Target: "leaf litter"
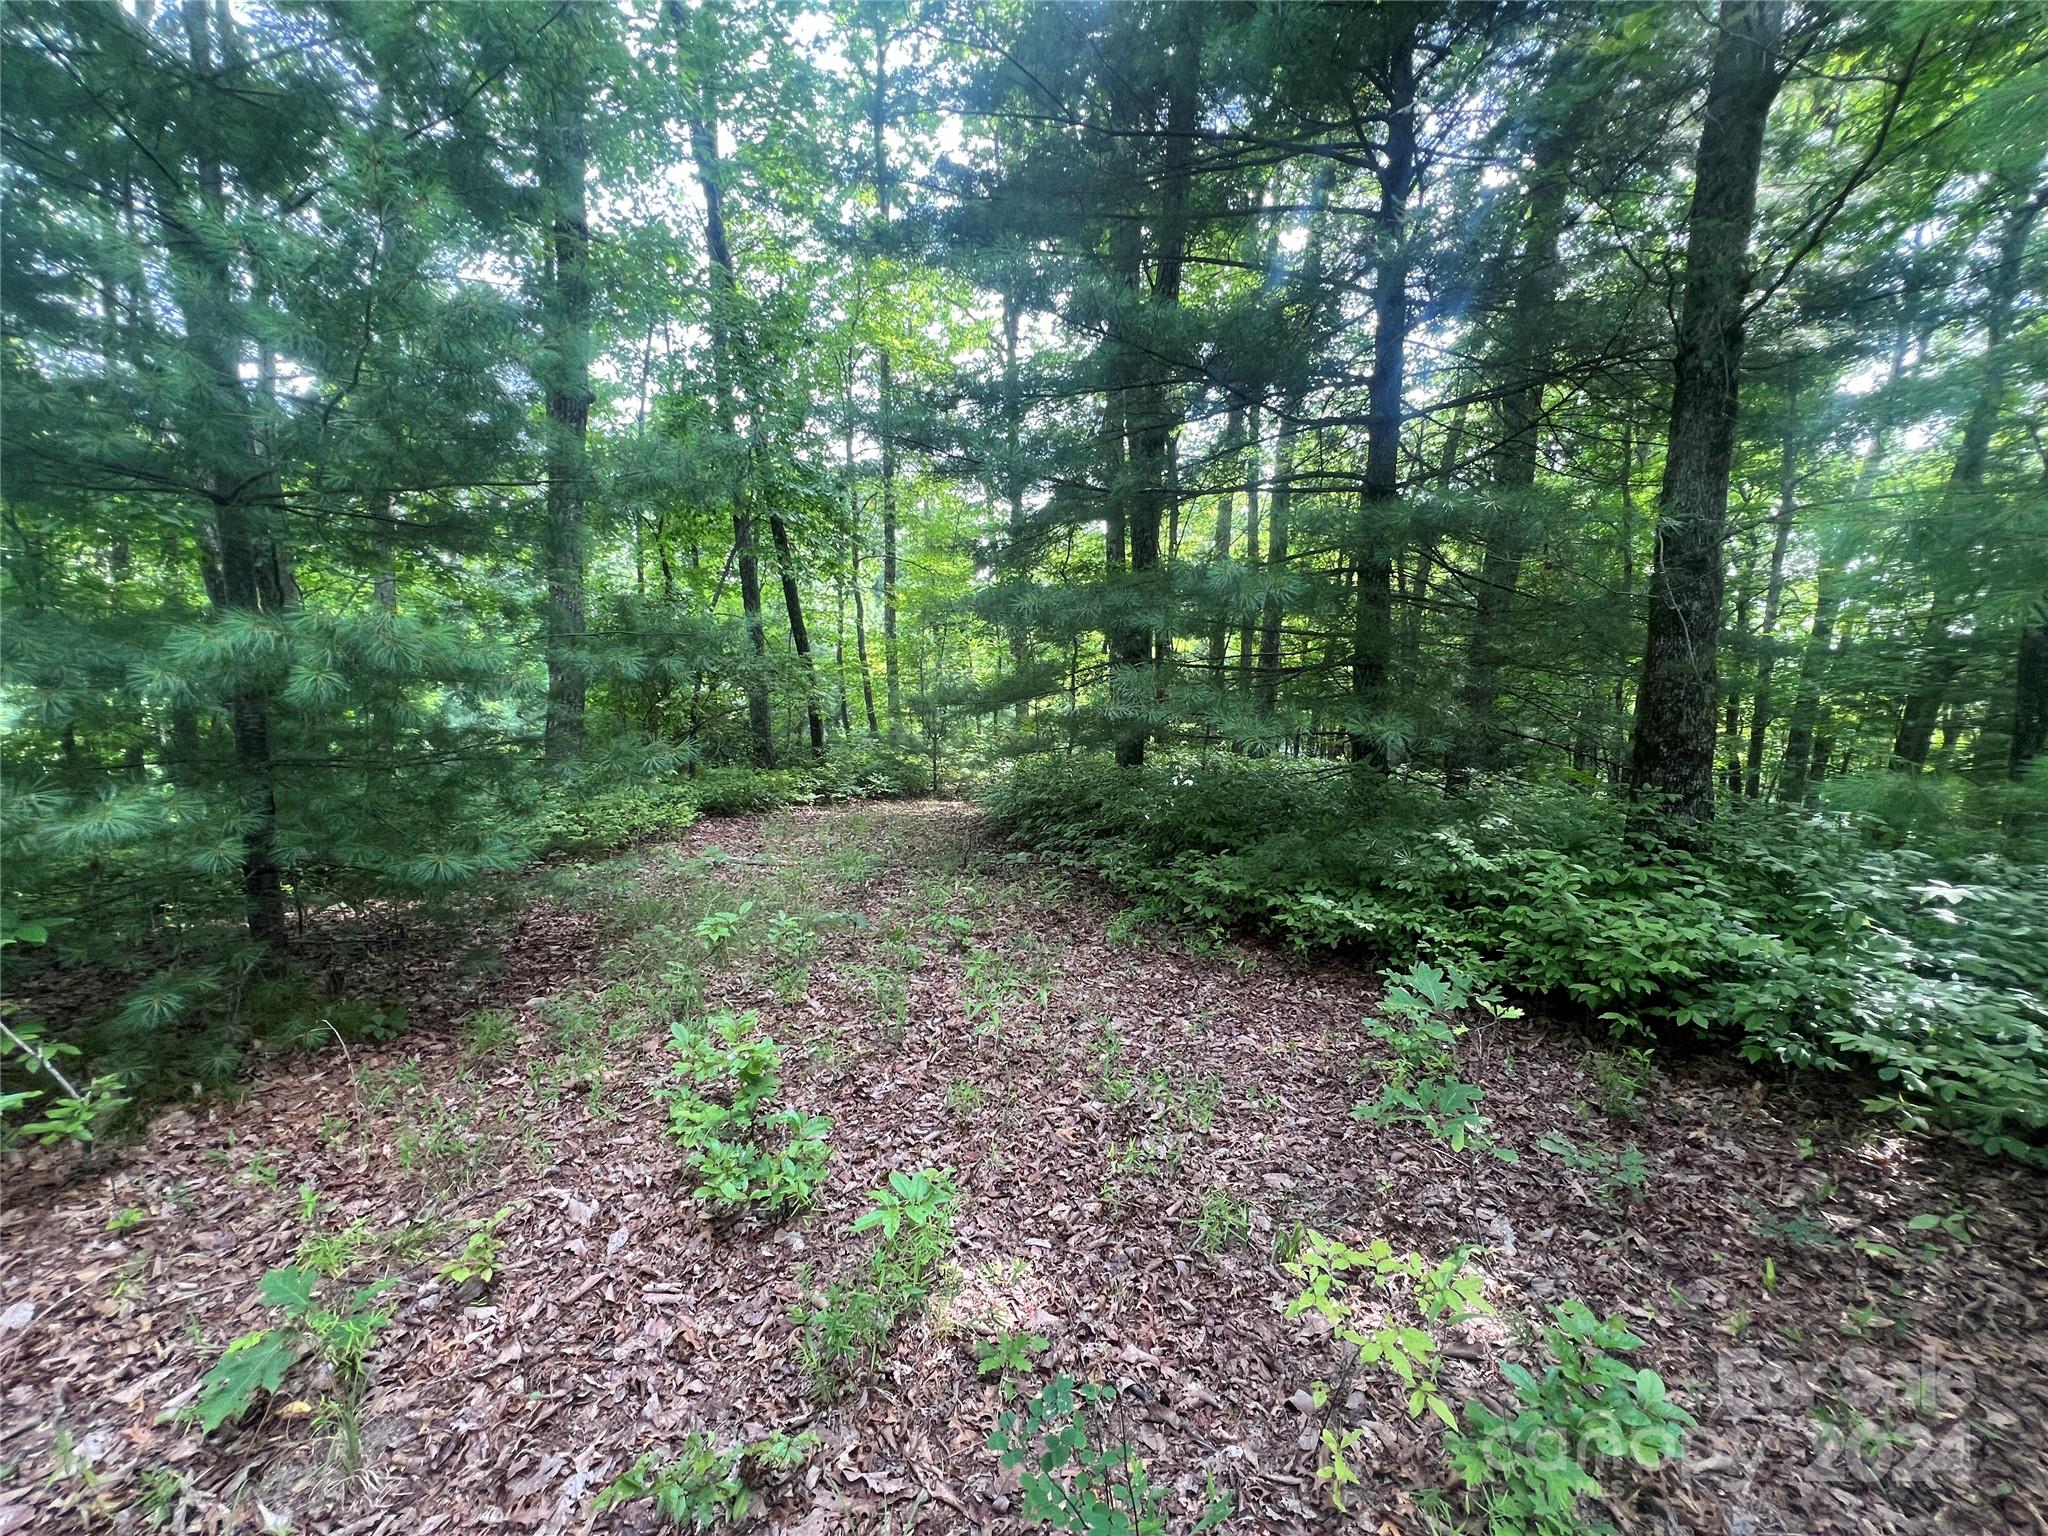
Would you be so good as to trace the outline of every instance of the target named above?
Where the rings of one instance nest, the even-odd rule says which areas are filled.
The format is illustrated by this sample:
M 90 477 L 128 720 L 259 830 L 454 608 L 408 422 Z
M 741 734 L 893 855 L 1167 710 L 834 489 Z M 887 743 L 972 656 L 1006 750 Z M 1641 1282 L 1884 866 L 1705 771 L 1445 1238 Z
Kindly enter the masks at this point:
M 1697 1427 L 1682 1463 L 1606 1480 L 1620 1530 L 1723 1533 L 2043 1530 L 2048 1489 L 2037 1429 L 2048 1417 L 2039 1177 L 1866 1124 L 1712 1059 L 1660 1057 L 1619 1100 L 1612 1043 L 1541 1016 L 1480 1024 L 1460 1056 L 1515 1164 L 1452 1150 L 1414 1128 L 1361 1125 L 1380 984 L 1364 967 L 1134 926 L 1089 884 L 989 843 L 964 805 L 928 801 L 701 823 L 524 920 L 483 984 L 412 952 L 397 959 L 419 1028 L 386 1044 L 269 1063 L 240 1096 L 161 1114 L 137 1143 L 80 1168 L 55 1154 L 12 1154 L 0 1231 L 0 1534 L 33 1529 L 315 1530 L 343 1535 L 652 1529 L 645 1505 L 593 1515 L 594 1494 L 644 1453 L 708 1430 L 724 1442 L 812 1430 L 819 1446 L 749 1520 L 758 1531 L 1020 1531 L 1016 1484 L 985 1448 L 1005 1388 L 976 1369 L 977 1345 L 1004 1331 L 1045 1337 L 1031 1380 L 1061 1371 L 1119 1387 L 1118 1424 L 1189 1517 L 1211 1477 L 1237 1498 L 1229 1531 L 1426 1533 L 1428 1492 L 1445 1481 L 1437 1428 L 1410 1420 L 1390 1382 L 1350 1380 L 1340 1409 L 1368 1434 L 1350 1517 L 1337 1517 L 1316 1487 L 1314 1381 L 1343 1376 L 1328 1335 L 1282 1314 L 1293 1288 L 1276 1257 L 1303 1226 L 1440 1257 L 1470 1244 L 1501 1318 L 1532 1317 L 1569 1296 L 1625 1318 Z M 618 998 L 671 959 L 701 964 L 705 1008 L 755 1011 L 782 1048 L 789 1106 L 831 1118 L 829 1180 L 815 1209 L 781 1226 L 707 1220 L 665 1130 L 666 1022 Z M 358 1233 L 348 1279 L 395 1278 L 362 1409 L 360 1462 L 341 1474 L 300 1383 L 209 1440 L 171 1419 L 226 1342 L 263 1321 L 256 1282 L 313 1236 Z M 922 1317 L 899 1328 L 873 1377 L 831 1402 L 809 1394 L 791 1310 L 814 1282 L 861 1262 L 850 1222 L 891 1170 L 951 1167 L 963 1193 L 949 1283 Z M 1446 1395 L 1501 1399 L 1499 1363 L 1529 1359 L 1524 1330 L 1480 1319 L 1447 1339 Z M 1640 1149 L 1644 1187 L 1623 1210 L 1537 1145 L 1551 1132 L 1613 1156 Z M 692 925 L 750 900 L 755 930 L 778 910 L 803 919 L 803 945 L 737 941 L 706 960 Z M 440 1276 L 465 1229 L 509 1205 L 490 1286 Z M 462 1021 L 483 1006 L 511 1011 L 510 1042 L 485 1050 Z M 1204 1232 L 1205 1201 L 1243 1212 L 1223 1242 Z

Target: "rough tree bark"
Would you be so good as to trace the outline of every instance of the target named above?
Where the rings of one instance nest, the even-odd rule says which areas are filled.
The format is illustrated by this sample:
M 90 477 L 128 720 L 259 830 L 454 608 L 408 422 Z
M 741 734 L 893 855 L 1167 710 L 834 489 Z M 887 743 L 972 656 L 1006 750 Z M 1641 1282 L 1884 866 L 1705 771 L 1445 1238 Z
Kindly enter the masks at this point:
M 1416 50 L 1423 11 L 1418 6 L 1388 9 L 1389 42 L 1386 62 L 1387 138 L 1377 169 L 1380 193 L 1376 222 L 1379 250 L 1373 283 L 1374 343 L 1368 385 L 1367 458 L 1354 546 L 1359 586 L 1351 660 L 1352 714 L 1348 753 L 1354 762 L 1370 762 L 1384 771 L 1391 766 L 1385 748 L 1362 729 L 1363 720 L 1378 706 L 1388 676 L 1392 654 L 1392 582 L 1395 541 L 1389 514 L 1397 497 L 1406 354 L 1409 325 L 1407 216 L 1416 176 Z
M 1748 258 L 1766 124 L 1782 80 L 1774 56 L 1785 13 L 1781 0 L 1723 0 L 1696 164 L 1666 461 L 1660 496 L 1649 614 L 1631 754 L 1629 788 L 1642 813 L 1663 810 L 1681 825 L 1707 820 L 1714 806 L 1713 764 L 1718 693 L 1717 647 L 1723 595 L 1726 508 L 1739 405 L 1739 380 L 1750 278 Z

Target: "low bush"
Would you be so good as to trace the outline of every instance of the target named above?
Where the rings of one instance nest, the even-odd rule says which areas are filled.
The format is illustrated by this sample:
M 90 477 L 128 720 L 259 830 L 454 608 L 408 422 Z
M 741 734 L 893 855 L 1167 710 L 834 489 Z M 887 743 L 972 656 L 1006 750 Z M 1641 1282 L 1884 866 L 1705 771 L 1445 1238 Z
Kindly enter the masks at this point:
M 307 1353 L 315 1353 L 351 1398 L 360 1394 L 368 1355 L 379 1333 L 391 1322 L 391 1314 L 373 1304 L 394 1282 L 386 1279 L 321 1300 L 319 1294 L 322 1278 L 312 1267 L 281 1267 L 268 1271 L 260 1282 L 260 1298 L 280 1315 L 278 1323 L 243 1335 L 231 1342 L 204 1378 L 197 1397 L 175 1417 L 195 1422 L 206 1435 L 241 1417 L 262 1395 L 277 1392 L 287 1372 Z
M 794 1436 L 779 1430 L 751 1443 L 724 1445 L 702 1431 L 687 1434 L 674 1456 L 646 1452 L 596 1494 L 593 1507 L 597 1513 L 646 1501 L 671 1525 L 702 1532 L 740 1523 L 754 1510 L 758 1487 L 776 1481 L 806 1463 L 820 1442 L 818 1435 L 808 1430 Z
M 1397 966 L 1422 958 L 1467 966 L 1527 995 L 1577 1006 L 1621 1032 L 1676 1027 L 1732 1041 L 1751 1060 L 1867 1073 L 1880 1083 L 1868 1102 L 1919 1127 L 1939 1124 L 1985 1150 L 2039 1160 L 2048 1119 L 2048 871 L 1986 853 L 1947 855 L 1885 846 L 1841 821 L 1804 818 L 1743 802 L 1729 808 L 1698 849 L 1644 848 L 1626 835 L 1623 806 L 1611 797 L 1568 788 L 1502 784 L 1447 798 L 1435 788 L 1285 760 L 1164 761 L 1134 773 L 1090 756 L 1026 761 L 984 792 L 990 818 L 1021 843 L 1098 874 L 1156 918 L 1214 929 L 1245 924 L 1298 947 L 1353 950 Z
M 1471 1504 L 1494 1536 L 1573 1536 L 1590 1529 L 1581 1512 L 1582 1501 L 1606 1495 L 1596 1470 L 1604 1461 L 1653 1468 L 1680 1455 L 1694 1418 L 1667 1398 L 1663 1381 L 1653 1370 L 1634 1368 L 1618 1357 L 1642 1346 L 1619 1319 L 1601 1320 L 1576 1299 L 1557 1306 L 1541 1335 L 1547 1360 L 1540 1377 L 1512 1362 L 1501 1369 L 1515 1395 L 1515 1410 L 1509 1417 L 1475 1400 L 1464 1405 L 1465 1430 L 1449 1435 L 1446 1448 Z
M 780 1088 L 780 1052 L 772 1038 L 757 1034 L 758 1016 L 750 1012 L 744 1015 L 723 1014 L 672 1024 L 670 1046 L 677 1056 L 673 1069 L 683 1086 L 664 1091 L 672 1134 L 699 1178 L 693 1196 L 727 1213 L 753 1209 L 779 1215 L 809 1206 L 823 1182 L 829 1154 L 829 1121 L 771 1105 Z
M 11 981 L 31 973 L 43 1018 L 9 1005 L 7 1020 L 20 1038 L 41 1041 L 9 1074 L 43 1079 L 0 1096 L 0 1138 L 82 1139 L 124 1106 L 141 1107 L 192 1087 L 223 1088 L 243 1072 L 251 1047 L 321 1046 L 336 1039 L 382 1041 L 407 1027 L 403 1009 L 373 998 L 335 995 L 334 981 L 242 937 L 234 895 L 192 883 L 194 859 L 210 870 L 227 854 L 178 842 L 179 818 L 158 806 L 145 816 L 125 799 L 67 843 L 56 811 L 10 824 L 0 944 L 37 944 L 33 960 L 9 953 Z M 381 920 L 464 931 L 499 902 L 547 890 L 547 883 L 492 882 L 550 855 L 589 855 L 679 833 L 701 817 L 762 813 L 791 803 L 911 795 L 927 788 L 923 759 L 889 743 L 864 740 L 834 747 L 827 757 L 765 772 L 737 765 L 704 768 L 690 777 L 675 755 L 601 754 L 577 776 L 520 773 L 493 787 L 488 824 L 454 852 L 406 853 L 329 889 L 335 870 L 291 865 L 292 845 L 279 843 L 297 912 L 294 934 L 339 918 L 328 936 L 346 938 L 363 912 L 375 909 Z M 74 892 L 105 888 L 134 901 L 134 911 L 77 906 Z M 96 985 L 71 990 L 60 982 L 70 967 L 93 967 Z M 86 998 L 118 997 L 113 1006 L 66 1007 L 70 992 Z M 36 1064 L 51 1052 L 72 1093 Z M 22 1048 L 0 1035 L 0 1050 L 19 1056 Z
M 1089 1422 L 1090 1414 L 1115 1419 L 1118 1393 L 1112 1387 L 1078 1382 L 1061 1374 L 1021 1410 L 1002 1411 L 988 1445 L 1006 1469 L 1020 1470 L 1023 1516 L 1058 1531 L 1107 1536 L 1167 1536 L 1166 1493 L 1151 1482 L 1146 1465 L 1126 1435 L 1114 1432 L 1105 1443 Z M 1220 1527 L 1234 1511 L 1234 1499 L 1214 1488 L 1212 1480 L 1199 1516 L 1186 1530 L 1188 1536 Z
M 921 1308 L 938 1283 L 940 1264 L 953 1245 L 957 1189 L 948 1171 L 892 1172 L 886 1187 L 870 1192 L 870 1206 L 853 1222 L 852 1231 L 875 1233 L 877 1241 L 860 1273 L 828 1284 L 811 1305 L 795 1308 L 799 1357 L 816 1396 L 830 1397 L 874 1368 L 897 1322 Z

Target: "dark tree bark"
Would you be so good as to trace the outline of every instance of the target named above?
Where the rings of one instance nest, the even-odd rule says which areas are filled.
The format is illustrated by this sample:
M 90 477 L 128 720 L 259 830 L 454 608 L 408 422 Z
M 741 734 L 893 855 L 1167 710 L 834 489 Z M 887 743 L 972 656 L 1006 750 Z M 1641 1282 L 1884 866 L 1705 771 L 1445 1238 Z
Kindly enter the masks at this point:
M 1197 122 L 1201 33 L 1194 7 L 1177 7 L 1168 12 L 1172 19 L 1172 65 L 1166 82 L 1164 112 L 1167 137 L 1162 159 L 1156 208 L 1149 210 L 1151 284 L 1148 308 L 1170 312 L 1179 306 L 1188 231 L 1187 210 Z M 1161 525 L 1175 501 L 1172 443 L 1180 424 L 1179 409 L 1164 363 L 1148 352 L 1131 360 L 1132 373 L 1143 384 L 1133 391 L 1133 418 L 1127 427 L 1136 491 L 1131 499 L 1130 562 L 1135 588 L 1150 606 L 1156 606 L 1154 587 L 1161 564 Z M 1171 646 L 1165 635 L 1144 634 L 1143 643 L 1153 662 L 1155 703 L 1164 683 L 1162 656 Z M 1119 754 L 1143 761 L 1144 738 L 1138 735 L 1133 750 Z
M 711 265 L 711 332 L 715 391 L 722 431 L 737 445 L 739 440 L 728 315 L 737 295 L 737 277 L 723 218 L 723 178 L 717 155 L 717 125 L 708 90 L 700 84 L 697 115 L 689 124 L 690 145 L 705 209 L 707 250 Z M 735 489 L 732 516 L 735 558 L 741 591 L 744 622 L 754 660 L 744 679 L 752 754 L 756 767 L 769 768 L 775 764 L 774 734 L 765 665 L 766 649 L 758 555 L 751 488 L 743 483 Z M 670 7 L 679 27 L 685 24 L 679 4 Z
M 864 596 L 861 572 L 861 546 L 862 516 L 853 473 L 853 430 L 849 420 L 845 444 L 845 459 L 848 505 L 848 557 L 855 624 L 856 662 L 860 682 L 867 732 L 872 739 L 880 737 L 867 639 Z
M 1552 373 L 1555 348 L 1551 312 L 1558 282 L 1558 252 L 1564 226 L 1577 122 L 1570 119 L 1541 135 L 1533 153 L 1528 210 L 1497 370 L 1513 381 L 1496 406 L 1497 441 L 1489 456 L 1490 477 L 1509 505 L 1508 521 L 1490 531 L 1479 575 L 1460 703 L 1464 720 L 1447 767 L 1447 783 L 1454 789 L 1472 770 L 1497 767 L 1502 737 L 1496 717 L 1500 671 L 1507 657 L 1515 595 L 1530 539 L 1513 501 L 1535 487 L 1544 391 Z
M 786 525 L 779 514 L 771 512 L 769 518 L 771 534 L 791 637 L 806 684 L 806 711 L 811 752 L 822 760 L 826 750 L 824 718 L 819 704 L 815 664 L 807 625 L 803 613 L 794 557 Z
M 1268 500 L 1267 567 L 1276 586 L 1264 599 L 1261 621 L 1255 701 L 1260 715 L 1270 718 L 1276 714 L 1281 661 L 1282 620 L 1285 609 L 1276 584 L 1284 577 L 1289 558 L 1292 487 L 1298 426 L 1292 401 L 1280 425 L 1275 453 L 1275 478 Z
M 2024 777 L 2031 761 L 2048 747 L 2048 627 L 2031 627 L 2021 630 L 2017 650 L 2014 692 L 2014 713 L 2008 763 L 2009 776 L 2016 782 Z
M 1353 726 L 1348 736 L 1351 760 L 1371 763 L 1384 771 L 1391 765 L 1383 746 L 1369 737 L 1360 724 L 1381 702 L 1392 657 L 1392 581 L 1395 538 L 1389 513 L 1397 497 L 1409 315 L 1407 217 L 1415 182 L 1417 153 L 1415 54 L 1423 10 L 1413 6 L 1389 8 L 1386 71 L 1387 135 L 1377 172 L 1380 194 L 1377 216 L 1379 255 L 1373 282 L 1374 342 L 1367 401 L 1367 456 L 1354 549 L 1359 586 L 1351 660 Z
M 1246 447 L 1249 457 L 1241 456 L 1245 477 L 1245 563 L 1248 570 L 1260 565 L 1260 495 L 1263 460 L 1261 437 L 1261 411 L 1254 401 L 1246 410 Z M 1240 691 L 1246 697 L 1253 695 L 1257 668 L 1257 626 L 1253 613 L 1246 611 L 1238 636 Z
M 1229 614 L 1219 604 L 1208 639 L 1207 658 L 1212 688 L 1219 694 L 1225 690 L 1229 623 Z M 1230 560 L 1234 535 L 1235 489 L 1225 491 L 1220 499 L 1211 550 L 1211 561 L 1219 568 Z M 1244 412 L 1242 401 L 1233 398 L 1228 408 L 1223 445 L 1223 453 L 1234 463 L 1243 448 Z
M 1013 275 L 1005 274 L 1011 279 L 1003 294 L 1003 409 L 1006 461 L 1003 474 L 1008 512 L 1007 534 L 1013 546 L 1023 538 L 1025 474 L 1021 458 L 1022 403 L 1020 381 L 1020 331 L 1023 303 L 1015 288 Z M 1021 615 L 1011 621 L 1008 638 L 1012 669 L 1021 676 L 1031 653 L 1029 629 Z M 1027 702 L 1020 698 L 1014 706 L 1014 721 L 1021 729 L 1027 715 Z
M 1832 652 L 1834 626 L 1840 602 L 1838 578 L 1824 557 L 1817 576 L 1815 610 L 1802 656 L 1798 690 L 1788 722 L 1786 745 L 1776 792 L 1781 801 L 1802 803 L 1810 798 L 1815 741 L 1814 732 L 1819 717 L 1821 697 Z
M 852 587 L 855 616 L 856 664 L 860 676 L 866 727 L 871 738 L 878 738 L 880 734 L 875 701 L 865 622 L 865 606 L 860 574 L 859 535 L 857 525 L 851 537 Z
M 1785 12 L 1781 0 L 1723 0 L 1689 218 L 1684 290 L 1678 329 L 1674 392 L 1660 500 L 1645 652 L 1637 697 L 1629 779 L 1631 795 L 1646 809 L 1666 811 L 1680 824 L 1701 822 L 1712 815 L 1718 636 L 1724 587 L 1723 548 L 1750 275 L 1748 257 L 1766 124 L 1781 81 L 1774 56 Z
M 580 23 L 570 14 L 546 64 L 537 161 L 540 185 L 549 223 L 549 285 L 543 316 L 546 484 L 543 545 L 545 567 L 548 691 L 544 749 L 551 760 L 574 758 L 583 741 L 587 683 L 581 650 L 585 632 L 586 434 L 590 406 L 591 298 L 586 183 L 588 152 L 585 120 L 590 92 L 589 67 L 579 39 Z

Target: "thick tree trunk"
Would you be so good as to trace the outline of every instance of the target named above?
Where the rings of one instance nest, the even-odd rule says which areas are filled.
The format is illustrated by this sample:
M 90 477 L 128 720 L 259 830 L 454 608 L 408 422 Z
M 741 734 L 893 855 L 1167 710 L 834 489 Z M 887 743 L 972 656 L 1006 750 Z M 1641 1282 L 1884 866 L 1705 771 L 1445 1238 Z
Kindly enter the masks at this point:
M 540 185 L 550 224 L 549 288 L 543 315 L 546 485 L 543 546 L 545 572 L 548 687 L 544 750 L 551 760 L 571 759 L 581 750 L 588 688 L 581 651 L 585 633 L 586 433 L 590 406 L 591 300 L 586 182 L 588 152 L 585 120 L 590 94 L 589 67 L 571 14 L 550 56 L 538 158 Z
M 1396 537 L 1391 514 L 1398 490 L 1406 353 L 1409 325 L 1407 216 L 1415 180 L 1417 147 L 1415 50 L 1422 12 L 1412 6 L 1387 12 L 1392 34 L 1387 62 L 1387 141 L 1378 168 L 1380 195 L 1377 218 L 1379 251 L 1372 290 L 1375 327 L 1367 406 L 1367 458 L 1353 553 L 1359 587 L 1351 659 L 1352 720 L 1348 751 L 1353 762 L 1370 762 L 1385 772 L 1391 765 L 1385 745 L 1369 736 L 1363 724 L 1381 705 L 1392 657 L 1392 570 Z
M 1723 598 L 1726 507 L 1736 430 L 1749 277 L 1747 249 L 1753 224 L 1766 123 L 1781 81 L 1774 56 L 1785 12 L 1781 0 L 1723 0 L 1692 198 L 1665 470 L 1661 491 L 1648 625 L 1631 754 L 1630 791 L 1647 812 L 1664 811 L 1681 823 L 1705 821 L 1712 813 L 1718 632 Z

